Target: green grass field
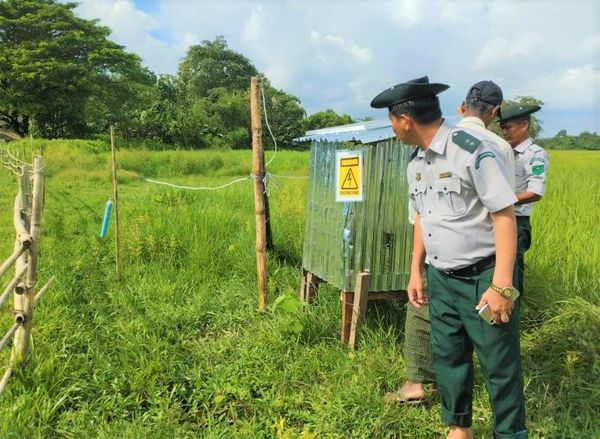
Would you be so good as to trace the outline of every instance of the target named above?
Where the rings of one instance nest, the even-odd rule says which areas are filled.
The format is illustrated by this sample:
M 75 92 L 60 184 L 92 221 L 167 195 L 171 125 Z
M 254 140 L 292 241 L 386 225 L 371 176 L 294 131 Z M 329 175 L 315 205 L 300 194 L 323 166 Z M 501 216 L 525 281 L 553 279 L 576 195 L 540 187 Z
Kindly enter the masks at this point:
M 31 357 L 27 367 L 12 378 L 0 402 L 0 438 L 441 438 L 445 430 L 439 419 L 439 400 L 426 407 L 386 406 L 381 395 L 400 386 L 406 377 L 402 358 L 403 309 L 394 303 L 371 303 L 359 348 L 354 353 L 338 343 L 340 306 L 337 291 L 323 287 L 314 306 L 295 312 L 283 306 L 258 314 L 255 272 L 253 185 L 249 179 L 220 191 L 182 191 L 141 182 L 134 173 L 188 185 L 217 185 L 250 174 L 249 151 L 148 151 L 123 149 L 119 152 L 122 247 L 122 283 L 115 283 L 113 227 L 105 243 L 98 237 L 104 205 L 111 193 L 109 155 L 105 143 L 81 141 L 45 141 L 47 183 L 40 265 L 40 282 L 55 274 L 58 280 L 36 309 Z M 531 438 L 600 438 L 600 238 L 600 153 L 552 151 L 548 194 L 535 208 L 533 223 L 534 244 L 527 256 L 527 273 L 522 338 L 528 425 Z M 269 255 L 269 300 L 298 293 L 301 267 L 306 180 L 273 179 L 271 186 L 271 212 L 276 251 Z M 2 167 L 0 174 L 0 258 L 10 255 L 14 236 L 11 207 L 17 190 L 13 176 Z M 482 376 L 478 374 L 474 404 L 474 429 L 478 438 L 491 438 L 491 418 Z M 274 174 L 307 175 L 308 152 L 279 152 L 270 169 Z M 11 325 L 11 303 L 0 311 L 1 334 Z M 0 352 L 0 374 L 9 360 L 9 348 Z M 29 141 L 11 148 L 30 149 Z

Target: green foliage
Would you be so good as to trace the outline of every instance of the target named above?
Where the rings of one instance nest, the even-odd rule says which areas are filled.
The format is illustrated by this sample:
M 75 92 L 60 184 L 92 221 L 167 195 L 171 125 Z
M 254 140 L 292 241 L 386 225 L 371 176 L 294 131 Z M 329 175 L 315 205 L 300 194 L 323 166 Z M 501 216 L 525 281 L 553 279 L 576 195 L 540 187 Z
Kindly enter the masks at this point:
M 318 112 L 313 114 L 309 116 L 305 119 L 304 124 L 305 130 L 312 130 L 349 124 L 356 122 L 347 114 L 339 115 L 332 109 L 327 109 L 327 110 Z
M 291 146 L 293 139 L 304 134 L 303 120 L 306 114 L 300 104 L 300 100 L 296 97 L 271 87 L 265 77 L 263 82 L 268 121 L 279 146 Z M 263 143 L 268 146 L 273 145 L 273 141 L 271 137 L 265 122 L 263 122 Z M 265 119 L 263 114 L 263 120 Z
M 544 148 L 549 149 L 560 149 L 571 150 L 575 149 L 592 150 L 600 150 L 600 137 L 598 134 L 585 131 L 576 136 L 567 134 L 566 130 L 563 129 L 557 133 L 554 137 L 550 138 L 538 139 L 537 143 Z
M 123 47 L 109 40 L 110 29 L 97 25 L 96 20 L 86 20 L 76 17 L 73 13 L 76 3 L 58 3 L 53 0 L 5 0 L 0 3 L 0 112 L 6 121 L 21 134 L 26 134 L 31 126 L 34 134 L 47 138 L 81 136 L 100 129 L 117 120 L 127 123 L 130 112 L 144 102 L 144 92 L 153 79 L 151 73 L 141 67 L 139 56 L 124 52 Z
M 226 40 L 223 36 L 217 36 L 214 41 L 205 40 L 199 45 L 190 46 L 185 57 L 179 67 L 178 76 L 182 84 L 183 91 L 187 99 L 201 98 L 208 96 L 210 91 L 217 88 L 224 88 L 230 91 L 241 91 L 249 89 L 250 78 L 257 75 L 258 71 L 246 57 L 228 48 Z
M 78 141 L 44 140 L 47 183 L 41 242 L 40 283 L 55 274 L 58 280 L 36 308 L 33 324 L 34 348 L 27 368 L 13 376 L 0 402 L 0 437 L 5 438 L 256 438 L 344 438 L 443 437 L 447 430 L 439 420 L 440 401 L 421 407 L 384 404 L 383 393 L 397 389 L 407 379 L 403 358 L 403 308 L 394 303 L 370 302 L 358 349 L 352 352 L 338 342 L 340 311 L 339 292 L 323 284 L 312 306 L 302 306 L 296 297 L 301 269 L 306 181 L 272 179 L 270 199 L 275 251 L 268 255 L 270 313 L 257 313 L 254 206 L 250 179 L 219 191 L 177 191 L 130 178 L 130 172 L 152 172 L 161 179 L 194 186 L 216 186 L 249 173 L 251 158 L 248 151 L 146 151 L 119 141 L 122 277 L 120 284 L 114 278 L 114 223 L 105 242 L 97 238 L 106 199 L 111 196 L 110 159 L 107 139 Z M 526 255 L 527 271 L 522 320 L 522 351 L 529 438 L 599 438 L 600 290 L 600 243 L 591 233 L 598 225 L 598 203 L 592 195 L 581 197 L 583 186 L 589 195 L 600 193 L 600 155 L 590 151 L 550 151 L 551 168 L 546 196 L 535 206 L 533 218 L 534 244 Z M 474 392 L 474 432 L 477 437 L 491 437 L 491 415 L 482 375 L 477 374 Z M 308 153 L 281 151 L 271 166 L 275 174 L 308 175 Z M 0 256 L 3 260 L 12 250 L 14 231 L 11 214 L 0 215 Z M 11 173 L 1 172 L 0 204 L 10 210 L 17 186 Z M 6 306 L 0 310 L 0 334 L 12 324 L 12 310 Z M 11 144 L 12 151 L 30 151 L 30 140 Z M 9 360 L 10 350 L 0 351 L 0 373 Z

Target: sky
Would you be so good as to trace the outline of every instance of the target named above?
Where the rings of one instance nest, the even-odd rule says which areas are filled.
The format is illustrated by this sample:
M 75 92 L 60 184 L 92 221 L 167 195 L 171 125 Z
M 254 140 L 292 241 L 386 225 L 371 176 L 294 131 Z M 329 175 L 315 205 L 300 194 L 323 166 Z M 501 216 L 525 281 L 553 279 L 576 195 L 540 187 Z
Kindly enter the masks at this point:
M 472 84 L 481 80 L 492 80 L 501 86 L 506 100 L 529 94 L 546 103 L 537 115 L 544 125 L 543 136 L 552 136 L 562 129 L 573 135 L 583 131 L 600 132 L 600 2 L 596 0 L 373 0 L 267 0 L 263 1 L 241 0 L 78 0 L 77 16 L 96 20 L 112 29 L 111 39 L 142 57 L 144 65 L 156 73 L 174 74 L 190 46 L 223 34 L 230 48 L 245 55 L 278 88 L 299 98 L 308 114 L 328 109 L 357 118 L 368 116 L 378 119 L 387 117 L 385 110 L 370 109 L 371 99 L 381 91 L 395 84 L 426 75 L 434 82 L 450 84 L 450 89 L 439 96 L 444 113 L 452 117 Z

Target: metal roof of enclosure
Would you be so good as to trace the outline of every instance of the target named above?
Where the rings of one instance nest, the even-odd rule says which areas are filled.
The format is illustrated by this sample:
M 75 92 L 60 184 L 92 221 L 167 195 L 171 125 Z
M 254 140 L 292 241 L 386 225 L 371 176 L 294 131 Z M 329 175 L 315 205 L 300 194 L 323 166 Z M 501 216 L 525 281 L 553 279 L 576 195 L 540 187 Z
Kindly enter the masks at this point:
M 394 137 L 389 120 L 378 120 L 376 121 L 367 121 L 340 126 L 309 131 L 305 132 L 305 136 L 295 139 L 297 142 L 312 141 L 341 142 L 353 141 L 365 144 L 381 141 L 386 139 L 390 139 Z

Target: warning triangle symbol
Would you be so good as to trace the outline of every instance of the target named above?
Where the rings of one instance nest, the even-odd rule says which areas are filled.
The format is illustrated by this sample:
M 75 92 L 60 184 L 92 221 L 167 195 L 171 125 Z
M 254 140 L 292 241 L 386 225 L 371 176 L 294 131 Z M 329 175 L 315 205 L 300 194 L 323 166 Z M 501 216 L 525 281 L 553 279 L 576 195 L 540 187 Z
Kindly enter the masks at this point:
M 341 188 L 344 190 L 358 189 L 358 184 L 353 173 L 352 168 L 350 168 L 347 173 L 342 184 Z

